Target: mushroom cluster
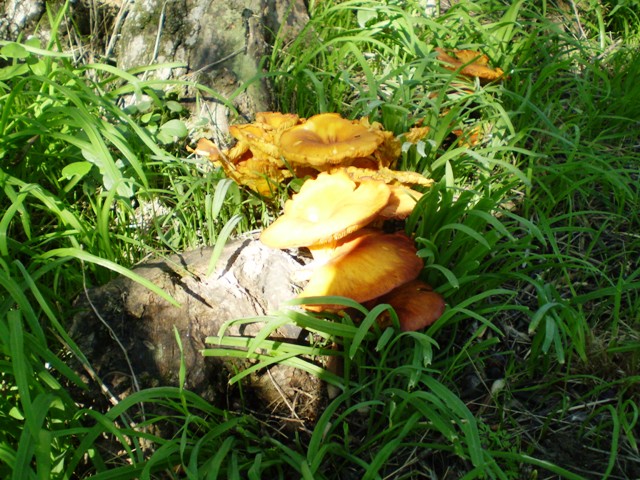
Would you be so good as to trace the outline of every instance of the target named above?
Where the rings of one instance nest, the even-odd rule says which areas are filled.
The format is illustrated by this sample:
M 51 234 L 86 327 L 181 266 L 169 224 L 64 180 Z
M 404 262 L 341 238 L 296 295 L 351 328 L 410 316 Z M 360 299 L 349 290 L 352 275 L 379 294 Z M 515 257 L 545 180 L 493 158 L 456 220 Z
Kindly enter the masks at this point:
M 422 193 L 411 187 L 432 185 L 433 181 L 415 172 L 397 171 L 392 169 L 401 152 L 401 142 L 380 124 L 366 119 L 348 120 L 335 113 L 319 114 L 306 119 L 294 115 L 274 112 L 260 112 L 252 124 L 230 126 L 230 134 L 238 141 L 230 148 L 221 150 L 208 140 L 201 138 L 195 150 L 223 168 L 229 177 L 266 197 L 272 196 L 281 182 L 292 177 L 308 177 L 298 192 L 285 202 L 283 214 L 261 233 L 260 240 L 267 246 L 281 249 L 307 247 L 315 260 L 306 268 L 310 275 L 300 297 L 341 296 L 372 306 L 379 302 L 389 303 L 398 312 L 401 330 L 417 330 L 434 322 L 442 313 L 445 306 L 443 298 L 418 278 L 423 266 L 412 239 L 402 232 L 386 233 L 382 228 L 384 220 L 401 220 L 409 216 Z M 304 304 L 306 309 L 315 311 L 340 309 L 337 305 Z
M 380 303 L 388 303 L 397 311 L 402 330 L 418 330 L 429 325 L 442 315 L 445 306 L 443 298 L 418 278 L 424 264 L 418 256 L 413 240 L 403 232 L 387 233 L 380 227 L 380 221 L 391 218 L 405 218 L 412 210 L 416 200 L 409 192 L 420 193 L 410 189 L 402 190 L 400 186 L 364 174 L 350 175 L 348 168 L 319 173 L 315 179 L 307 180 L 298 193 L 285 203 L 283 214 L 261 233 L 260 240 L 268 246 L 281 249 L 307 247 L 314 259 L 307 267 L 310 272 L 308 282 L 298 297 L 339 296 L 347 297 L 371 307 Z M 327 304 L 305 304 L 304 308 L 312 311 L 339 310 L 340 306 Z
M 283 182 L 291 178 L 307 178 L 300 191 L 285 203 L 283 215 L 262 232 L 260 239 L 266 245 L 275 248 L 309 248 L 313 257 L 310 277 L 300 297 L 335 296 L 347 297 L 371 307 L 381 303 L 389 303 L 398 315 L 402 330 L 417 330 L 429 325 L 442 315 L 445 307 L 443 298 L 418 278 L 423 266 L 411 238 L 401 232 L 387 233 L 380 227 L 385 220 L 404 219 L 410 215 L 422 193 L 411 187 L 429 187 L 432 181 L 415 172 L 400 172 L 393 169 L 402 149 L 401 141 L 417 144 L 429 134 L 430 128 L 419 123 L 398 139 L 378 122 L 371 122 L 366 118 L 348 120 L 335 113 L 319 114 L 306 119 L 290 113 L 259 112 L 254 123 L 230 126 L 229 132 L 237 141 L 231 148 L 220 149 L 208 139 L 201 139 L 193 152 L 206 156 L 232 179 L 265 197 L 273 197 Z M 489 66 L 489 58 L 479 51 L 435 48 L 438 59 L 444 67 L 468 79 L 476 79 L 481 84 L 503 80 L 504 71 Z M 470 148 L 479 143 L 484 135 L 480 126 L 465 130 L 452 126 L 452 132 L 460 144 Z M 304 304 L 308 310 L 337 310 L 337 305 Z
M 222 150 L 209 140 L 204 138 L 200 139 L 194 151 L 198 154 L 206 156 L 216 165 L 222 167 L 227 175 L 238 183 L 248 187 L 265 197 L 271 197 L 277 190 L 278 185 L 288 178 L 313 176 L 317 173 L 350 166 L 383 171 L 392 165 L 400 155 L 402 145 L 392 132 L 385 131 L 379 122 L 369 122 L 366 117 L 359 120 L 348 120 L 335 113 L 318 114 L 307 119 L 301 118 L 294 114 L 285 114 L 277 112 L 259 112 L 254 123 L 230 126 L 229 132 L 236 140 L 235 146 Z

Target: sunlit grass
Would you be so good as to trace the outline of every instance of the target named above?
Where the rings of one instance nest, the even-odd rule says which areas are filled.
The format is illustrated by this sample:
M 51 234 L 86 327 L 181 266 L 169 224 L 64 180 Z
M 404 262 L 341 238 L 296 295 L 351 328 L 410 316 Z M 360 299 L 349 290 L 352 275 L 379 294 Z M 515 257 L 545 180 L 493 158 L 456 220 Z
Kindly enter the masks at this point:
M 518 1 L 507 9 L 494 3 L 460 4 L 434 20 L 387 3 L 374 12 L 366 2 L 348 2 L 335 5 L 317 4 L 313 35 L 299 41 L 315 46 L 302 52 L 293 43 L 290 54 L 274 58 L 274 67 L 282 76 L 275 84 L 284 93 L 282 107 L 302 113 L 334 109 L 350 116 L 370 115 L 398 134 L 419 121 L 433 128 L 423 145 L 407 149 L 399 167 L 432 175 L 440 182 L 424 196 L 407 225 L 407 232 L 414 235 L 425 263 L 423 277 L 444 294 L 450 306 L 441 320 L 427 331 L 439 345 L 433 352 L 433 374 L 465 392 L 464 376 L 482 378 L 485 365 L 501 355 L 514 388 L 542 375 L 557 375 L 559 380 L 571 369 L 598 368 L 593 349 L 603 335 L 613 344 L 623 341 L 626 361 L 637 364 L 637 312 L 637 238 L 632 232 L 638 231 L 638 101 L 638 84 L 631 81 L 637 70 L 638 31 L 629 34 L 623 42 L 606 33 L 607 11 L 601 8 L 577 16 L 553 10 L 550 22 Z M 480 48 L 509 75 L 503 84 L 463 89 L 434 60 L 433 47 Z M 476 125 L 491 133 L 483 144 L 470 148 L 449 141 L 453 128 Z M 497 455 L 495 460 L 524 465 L 532 458 L 522 454 L 536 451 L 537 441 L 532 437 L 507 456 Z M 617 460 L 612 446 L 600 468 L 609 475 Z M 508 390 L 495 400 L 497 406 L 510 402 Z M 616 436 L 619 431 L 617 415 L 609 415 Z M 580 398 L 567 406 L 577 408 L 588 399 Z M 491 383 L 475 391 L 488 393 Z M 602 436 L 611 435 L 611 428 L 603 427 Z M 339 65 L 340 76 L 329 75 Z M 635 446 L 634 434 L 626 441 Z M 614 346 L 605 357 L 619 351 Z
M 43 49 L 35 38 L 21 45 L 3 42 L 0 46 L 3 63 L 0 69 L 0 185 L 2 206 L 0 220 L 0 390 L 1 394 L 0 475 L 4 478 L 65 478 L 106 471 L 113 467 L 94 442 L 100 436 L 112 433 L 136 462 L 133 475 L 140 473 L 143 458 L 129 442 L 145 429 L 136 430 L 135 422 L 118 410 L 100 413 L 82 408 L 72 392 L 88 388 L 78 373 L 76 361 L 88 366 L 87 359 L 67 333 L 74 298 L 87 286 L 104 283 L 117 273 L 136 278 L 129 268 L 144 258 L 223 241 L 224 227 L 242 210 L 241 228 L 252 229 L 256 219 L 245 206 L 253 201 L 208 165 L 185 161 L 181 142 L 187 135 L 181 104 L 165 97 L 164 84 L 147 81 L 105 65 L 75 65 L 69 55 Z M 55 31 L 64 14 L 64 9 L 49 16 Z M 136 277 L 170 301 L 171 297 L 146 280 Z M 144 393 L 140 402 L 154 402 L 157 397 Z M 125 97 L 134 102 L 126 110 L 120 106 Z
M 99 478 L 203 477 L 256 478 L 559 478 L 633 478 L 638 457 L 640 334 L 639 196 L 640 96 L 637 10 L 627 2 L 607 2 L 588 11 L 562 11 L 550 2 L 462 2 L 434 17 L 426 15 L 419 4 L 362 0 L 311 3 L 311 23 L 291 45 L 277 45 L 267 63 L 278 109 L 306 116 L 332 110 L 352 118 L 368 115 L 399 135 L 418 123 L 432 128 L 421 144 L 405 146 L 397 168 L 422 172 L 436 180 L 405 225 L 426 265 L 421 276 L 445 296 L 448 307 L 441 320 L 423 332 L 402 333 L 376 324 L 385 307 L 371 310 L 343 299 L 350 313 L 342 317 L 304 313 L 288 307 L 271 315 L 258 339 L 211 337 L 205 354 L 253 358 L 255 371 L 276 361 L 311 372 L 338 389 L 314 427 L 291 441 L 253 417 L 219 410 L 181 387 L 142 390 L 102 412 L 77 404 L 85 384 L 68 358 L 87 361 L 67 333 L 72 300 L 86 285 L 101 284 L 145 258 L 223 242 L 230 235 L 259 228 L 272 221 L 275 207 L 244 191 L 204 161 L 188 158 L 183 148 L 187 133 L 177 88 L 104 65 L 75 65 L 68 56 L 28 41 L 24 45 L 2 44 L 0 143 L 0 477 L 67 478 L 95 475 Z M 480 49 L 507 73 L 504 82 L 486 85 L 458 78 L 436 61 L 434 47 Z M 312 346 L 288 345 L 266 340 L 267 332 L 284 322 L 295 323 L 315 335 Z M 576 448 L 593 447 L 589 473 L 547 447 L 564 443 Z M 327 371 L 317 359 L 330 354 L 345 362 L 342 374 Z M 458 142 L 453 130 L 484 132 L 478 145 Z M 101 439 L 106 437 L 120 452 L 104 451 Z M 55 28 L 65 11 L 49 14 Z M 240 383 L 248 370 L 231 379 Z

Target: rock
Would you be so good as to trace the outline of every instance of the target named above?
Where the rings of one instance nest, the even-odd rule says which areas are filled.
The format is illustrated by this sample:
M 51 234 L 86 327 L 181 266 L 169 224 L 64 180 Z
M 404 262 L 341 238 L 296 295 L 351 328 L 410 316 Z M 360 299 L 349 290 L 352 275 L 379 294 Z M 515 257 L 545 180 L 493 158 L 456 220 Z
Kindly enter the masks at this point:
M 206 276 L 212 249 L 206 248 L 147 262 L 132 270 L 159 286 L 182 305 L 177 307 L 128 278 L 120 277 L 79 297 L 76 303 L 79 312 L 74 316 L 71 334 L 97 373 L 116 397 L 122 398 L 138 388 L 166 385 L 178 386 L 181 355 L 174 331 L 174 327 L 180 336 L 186 370 L 185 386 L 221 408 L 235 409 L 241 404 L 238 390 L 229 386 L 228 381 L 231 376 L 252 364 L 249 360 L 202 356 L 206 336 L 216 336 L 225 321 L 266 314 L 275 310 L 282 302 L 295 296 L 297 287 L 290 282 L 291 275 L 302 267 L 301 259 L 287 252 L 268 248 L 253 237 L 234 241 L 225 246 L 212 275 Z M 323 385 L 317 377 L 279 364 L 244 378 L 242 387 L 246 398 L 251 398 L 250 408 L 258 413 L 274 413 L 278 416 L 313 420 L 325 398 Z M 293 342 L 307 342 L 307 333 L 293 325 L 288 325 L 274 332 L 272 336 Z M 224 335 L 254 336 L 264 324 L 230 327 Z M 131 381 L 131 369 L 135 374 L 138 385 Z

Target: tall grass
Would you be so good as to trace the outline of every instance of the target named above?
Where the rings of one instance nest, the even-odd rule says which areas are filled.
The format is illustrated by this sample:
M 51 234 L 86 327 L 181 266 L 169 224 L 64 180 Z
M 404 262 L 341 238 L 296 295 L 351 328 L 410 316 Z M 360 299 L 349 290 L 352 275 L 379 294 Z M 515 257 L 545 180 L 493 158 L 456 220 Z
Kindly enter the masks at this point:
M 557 377 L 571 396 L 571 371 L 598 371 L 612 389 L 626 391 L 622 398 L 633 399 L 638 380 L 628 365 L 637 364 L 638 330 L 638 241 L 633 232 L 638 230 L 638 84 L 630 84 L 638 67 L 638 32 L 629 30 L 631 16 L 619 18 L 595 1 L 593 10 L 565 12 L 544 2 L 539 10 L 524 3 L 461 2 L 436 19 L 422 15 L 418 5 L 356 1 L 316 5 L 311 25 L 286 54 L 271 58 L 282 108 L 303 113 L 336 109 L 348 116 L 370 115 L 398 134 L 419 121 L 433 128 L 424 144 L 406 149 L 399 167 L 430 174 L 440 182 L 423 197 L 405 230 L 415 237 L 426 266 L 422 276 L 444 294 L 450 306 L 443 318 L 425 333 L 440 344 L 433 354 L 433 375 L 463 395 L 489 393 L 492 386 L 485 369 L 501 357 L 509 389 L 505 391 L 501 380 L 493 386 L 501 393 L 489 403 L 499 410 L 514 399 L 521 384 L 552 402 L 556 393 L 543 381 L 532 389 L 528 386 L 545 377 Z M 434 47 L 479 48 L 508 73 L 502 85 L 460 87 L 460 81 L 435 62 Z M 614 408 L 602 413 L 602 436 L 612 434 L 615 440 L 597 467 L 605 476 L 624 469 L 625 461 L 616 457 L 620 439 L 635 452 L 636 433 L 620 433 L 621 412 Z M 497 455 L 494 460 L 510 469 L 525 468 L 542 437 L 517 439 L 506 431 L 506 436 L 519 454 Z M 450 141 L 452 129 L 478 126 L 488 134 L 483 142 L 471 147 Z M 602 400 L 592 389 L 588 399 L 579 395 L 560 410 L 588 409 L 589 402 Z M 612 376 L 606 365 L 623 358 L 624 370 Z M 589 389 L 594 378 L 581 377 L 574 388 Z M 497 436 L 490 428 L 480 427 L 489 445 Z M 472 389 L 464 382 L 467 376 L 483 384 Z M 610 27 L 624 24 L 624 40 Z M 527 406 L 533 415 L 540 403 Z M 585 432 L 594 425 L 584 421 Z M 618 14 L 628 6 L 617 5 Z M 411 364 L 409 352 L 403 363 Z
M 163 82 L 147 80 L 107 65 L 78 65 L 70 55 L 59 51 L 55 38 L 66 11 L 48 11 L 48 20 L 53 33 L 51 44 L 42 47 L 35 38 L 22 43 L 0 42 L 1 67 L 0 72 L 0 205 L 0 330 L 0 386 L 1 394 L 0 475 L 4 478 L 68 478 L 88 472 L 109 471 L 112 467 L 95 440 L 106 434 L 120 442 L 136 466 L 128 471 L 140 473 L 140 441 L 148 441 L 144 426 L 138 427 L 127 411 L 134 404 L 181 398 L 183 410 L 202 407 L 184 392 L 165 390 L 160 397 L 153 392 L 144 393 L 108 412 L 99 413 L 79 404 L 88 384 L 78 373 L 80 364 L 91 370 L 89 363 L 67 332 L 74 298 L 87 286 L 102 284 L 118 273 L 134 278 L 171 301 L 170 296 L 128 269 L 143 258 L 223 241 L 224 226 L 243 211 L 240 228 L 251 229 L 255 221 L 246 205 L 253 201 L 206 164 L 183 158 L 183 142 L 188 132 L 182 119 L 186 113 Z M 224 414 L 205 405 L 205 411 L 225 421 Z
M 267 63 L 279 109 L 305 115 L 334 110 L 350 117 L 368 115 L 399 135 L 417 123 L 432 127 L 419 145 L 405 144 L 398 168 L 422 172 L 436 179 L 404 226 L 413 237 L 426 266 L 421 276 L 445 296 L 448 307 L 442 318 L 424 332 L 403 333 L 376 325 L 379 315 L 395 315 L 384 306 L 370 310 L 343 299 L 350 313 L 341 317 L 303 313 L 287 307 L 266 319 L 267 330 L 288 321 L 314 333 L 317 343 L 307 348 L 259 340 L 212 337 L 205 355 L 252 356 L 256 370 L 277 361 L 315 373 L 338 390 L 314 426 L 290 440 L 253 417 L 219 410 L 185 389 L 164 387 L 139 391 L 114 405 L 98 409 L 82 404 L 87 383 L 77 366 L 92 367 L 67 333 L 73 298 L 87 285 L 102 284 L 118 273 L 138 279 L 129 268 L 143 258 L 225 241 L 226 235 L 261 227 L 271 217 L 271 207 L 245 192 L 204 163 L 184 156 L 183 143 L 188 134 L 177 87 L 104 65 L 81 65 L 59 50 L 55 39 L 66 10 L 48 12 L 53 42 L 0 43 L 0 187 L 0 475 L 7 478 L 68 478 L 94 475 L 98 478 L 536 478 L 633 478 L 638 458 L 638 385 L 640 302 L 638 163 L 640 100 L 637 10 L 627 2 L 596 3 L 591 10 L 564 11 L 550 2 L 460 2 L 437 17 L 427 16 L 419 3 L 354 0 L 311 3 L 311 22 L 291 45 L 276 45 Z M 434 47 L 480 49 L 508 74 L 503 82 L 486 85 L 463 80 L 436 62 Z M 314 360 L 330 353 L 345 364 L 341 375 L 325 370 Z M 478 144 L 458 142 L 453 130 L 484 132 Z M 590 448 L 588 466 L 580 466 L 567 450 Z

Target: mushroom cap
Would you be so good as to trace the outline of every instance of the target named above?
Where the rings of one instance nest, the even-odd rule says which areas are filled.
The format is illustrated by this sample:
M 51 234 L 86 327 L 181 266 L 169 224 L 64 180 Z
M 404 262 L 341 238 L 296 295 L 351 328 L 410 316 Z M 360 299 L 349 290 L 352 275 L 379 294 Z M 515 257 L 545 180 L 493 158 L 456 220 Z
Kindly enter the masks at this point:
M 448 54 L 443 48 L 436 47 L 437 54 L 437 59 L 445 63 L 445 68 L 452 70 L 460 70 L 461 75 L 478 78 L 483 82 L 487 82 L 499 80 L 503 77 L 504 73 L 502 69 L 498 68 L 494 69 L 488 66 L 489 58 L 480 52 L 472 50 L 454 50 Z
M 422 193 L 401 185 L 389 185 L 391 192 L 391 194 L 388 202 L 384 209 L 380 211 L 379 216 L 385 219 L 397 219 L 401 220 L 407 218 L 412 212 L 417 202 L 423 195 Z
M 360 122 L 355 122 L 342 118 L 338 113 L 326 113 L 310 117 L 307 121 L 282 132 L 279 136 L 278 141 L 280 152 L 285 159 L 291 162 L 310 165 L 321 170 L 329 166 L 341 163 L 356 158 L 370 156 L 385 140 L 385 136 L 381 130 L 364 125 Z
M 385 234 L 380 231 L 366 228 L 355 232 L 337 246 L 332 257 L 323 265 L 314 271 L 308 283 L 299 297 L 324 296 L 344 296 L 359 302 L 364 302 L 388 293 L 395 288 L 416 278 L 422 269 L 424 263 L 416 254 L 416 249 L 413 241 L 403 233 Z M 330 305 L 305 305 L 306 309 L 315 311 L 336 308 Z
M 292 127 L 300 122 L 299 116 L 295 114 L 290 114 L 278 112 L 257 112 L 255 116 L 256 123 L 265 125 L 279 131 Z
M 359 121 L 360 124 L 372 130 L 378 131 L 383 138 L 383 140 L 375 151 L 371 155 L 372 159 L 376 162 L 376 168 L 390 167 L 395 163 L 402 153 L 402 142 L 390 131 L 386 131 L 381 123 L 377 122 L 370 123 L 368 117 L 362 117 Z
M 266 158 L 251 157 L 237 163 L 232 169 L 222 164 L 226 174 L 240 185 L 244 185 L 263 196 L 268 198 L 273 196 L 278 190 L 279 184 L 286 179 L 291 177 L 291 173 L 287 170 L 281 168 L 272 161 Z
M 375 300 L 376 304 L 386 303 L 392 306 L 397 314 L 400 322 L 400 327 L 402 331 L 414 331 L 422 329 L 430 325 L 440 318 L 444 312 L 446 306 L 443 297 L 439 294 L 433 291 L 432 287 L 423 281 L 416 279 L 400 286 L 392 291 Z
M 364 168 L 360 168 L 353 166 L 341 167 L 330 171 L 334 172 L 340 170 L 344 171 L 355 181 L 360 181 L 367 179 L 379 180 L 388 184 L 400 185 L 419 185 L 429 187 L 433 185 L 434 181 L 421 175 L 420 173 L 412 171 L 404 171 L 394 170 L 384 167 L 378 169 Z
M 279 159 L 279 152 L 275 142 L 274 136 L 272 132 L 262 124 L 245 124 L 231 125 L 229 128 L 229 133 L 238 140 L 238 143 L 246 144 L 255 155 L 261 153 L 274 159 Z
M 218 161 L 221 154 L 219 148 L 212 141 L 204 137 L 199 139 L 194 150 L 187 146 L 187 150 L 198 155 L 207 157 L 213 162 Z
M 221 151 L 210 140 L 200 139 L 194 152 L 200 155 L 207 155 L 210 161 L 218 167 L 222 167 L 226 175 L 240 185 L 244 185 L 265 197 L 271 197 L 278 189 L 278 185 L 283 181 L 292 176 L 290 171 L 282 167 L 279 160 L 259 152 L 256 156 L 255 151 L 250 149 L 247 143 L 239 141 L 232 148 Z
M 410 129 L 409 132 L 402 134 L 405 141 L 415 144 L 424 139 L 431 131 L 431 127 L 427 126 L 415 126 Z
M 358 185 L 343 172 L 330 173 L 320 173 L 316 179 L 307 180 L 298 193 L 285 203 L 283 215 L 261 233 L 260 239 L 266 245 L 273 248 L 292 248 L 327 243 L 341 238 L 368 224 L 387 205 L 390 195 L 390 188 L 382 182 L 370 180 L 363 181 Z
M 257 157 L 261 153 L 273 158 L 281 164 L 279 149 L 276 144 L 276 137 L 281 132 L 294 126 L 299 123 L 300 119 L 296 114 L 285 114 L 277 112 L 257 112 L 255 123 L 243 124 L 237 124 L 229 126 L 229 133 L 240 142 L 246 143 Z

